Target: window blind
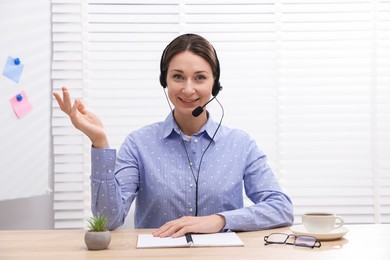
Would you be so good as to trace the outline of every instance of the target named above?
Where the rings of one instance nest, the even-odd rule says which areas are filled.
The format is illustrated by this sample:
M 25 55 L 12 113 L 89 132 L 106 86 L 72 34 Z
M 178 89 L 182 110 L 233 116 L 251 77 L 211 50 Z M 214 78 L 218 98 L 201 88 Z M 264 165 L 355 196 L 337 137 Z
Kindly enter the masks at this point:
M 79 4 L 59 2 L 53 4 L 53 66 L 53 88 L 58 88 L 63 84 L 68 84 L 74 96 L 83 97 L 91 110 L 100 116 L 105 126 L 112 148 L 118 148 L 128 133 L 149 123 L 164 120 L 170 110 L 158 80 L 161 52 L 170 41 L 181 33 L 198 33 L 210 40 L 216 49 L 221 63 L 221 83 L 224 88 L 218 97 L 225 109 L 224 124 L 246 130 L 268 156 L 269 162 L 284 189 L 291 197 L 295 205 L 296 222 L 300 221 L 299 215 L 306 211 L 332 211 L 345 217 L 348 223 L 388 223 L 390 211 L 390 164 L 389 85 L 390 48 L 389 3 L 384 1 L 307 1 L 303 0 L 275 1 L 236 1 L 232 0 L 184 1 L 133 1 L 129 0 L 115 1 L 86 0 Z M 56 185 L 65 191 L 60 193 L 67 199 L 56 201 L 59 213 L 65 213 L 56 222 L 71 226 L 82 225 L 82 217 L 89 215 L 89 144 L 70 125 L 69 121 L 54 106 L 53 125 L 55 145 Z M 214 118 L 220 118 L 220 109 L 216 103 L 211 103 L 209 107 Z
M 371 1 L 362 1 L 350 3 L 346 1 L 314 2 L 306 1 L 281 1 L 280 7 L 279 70 L 279 118 L 280 126 L 279 139 L 280 171 L 284 178 L 286 186 L 294 199 L 296 213 L 299 215 L 305 211 L 331 211 L 343 216 L 350 223 L 371 223 L 377 221 L 376 178 L 373 174 L 376 166 L 374 162 L 372 153 L 376 148 L 371 139 L 374 128 L 373 121 L 374 117 L 372 99 L 373 78 L 372 67 L 376 60 L 373 54 L 374 31 L 373 22 L 374 18 Z
M 59 108 L 56 101 L 53 101 L 52 126 L 53 144 L 54 176 L 54 225 L 56 229 L 67 228 L 79 228 L 84 227 L 85 217 L 90 205 L 87 204 L 89 199 L 87 193 L 89 184 L 87 171 L 89 162 L 85 158 L 85 150 L 86 142 L 82 134 L 73 127 L 68 117 Z M 85 38 L 85 34 L 83 34 L 82 7 L 81 1 L 71 0 L 52 0 L 52 83 L 53 91 L 61 92 L 61 86 L 67 86 L 71 92 L 72 97 L 84 98 L 84 81 L 83 38 Z
M 373 34 L 375 40 L 373 43 L 373 55 L 375 55 L 375 59 L 372 70 L 375 76 L 372 81 L 373 86 L 372 91 L 372 107 L 374 116 L 373 125 L 375 131 L 372 132 L 372 140 L 375 148 L 372 155 L 376 166 L 373 173 L 376 179 L 376 186 L 377 200 L 379 201 L 378 214 L 378 222 L 386 223 L 390 223 L 390 133 L 390 73 L 389 75 L 390 67 L 390 1 L 373 2 L 373 10 L 376 18 L 373 24 L 376 30 Z

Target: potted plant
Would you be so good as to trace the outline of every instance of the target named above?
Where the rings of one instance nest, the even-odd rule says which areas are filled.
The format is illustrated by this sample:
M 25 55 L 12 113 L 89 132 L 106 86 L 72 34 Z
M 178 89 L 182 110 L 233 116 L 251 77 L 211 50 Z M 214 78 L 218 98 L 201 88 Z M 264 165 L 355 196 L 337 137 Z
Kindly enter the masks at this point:
M 89 250 L 102 250 L 107 248 L 111 240 L 111 234 L 109 230 L 107 230 L 107 224 L 108 220 L 107 217 L 100 214 L 96 214 L 98 215 L 94 216 L 88 220 L 89 224 L 89 229 L 85 234 L 84 238 L 85 242 L 86 245 Z

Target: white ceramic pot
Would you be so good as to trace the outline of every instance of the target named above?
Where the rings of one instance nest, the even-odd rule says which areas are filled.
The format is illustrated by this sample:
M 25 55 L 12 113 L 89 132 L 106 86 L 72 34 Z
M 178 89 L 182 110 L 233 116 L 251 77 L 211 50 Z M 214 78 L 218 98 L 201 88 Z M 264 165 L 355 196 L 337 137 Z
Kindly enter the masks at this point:
M 85 234 L 84 238 L 85 242 L 86 245 L 89 250 L 102 250 L 107 248 L 110 243 L 111 239 L 111 235 L 110 231 L 97 232 L 87 231 Z

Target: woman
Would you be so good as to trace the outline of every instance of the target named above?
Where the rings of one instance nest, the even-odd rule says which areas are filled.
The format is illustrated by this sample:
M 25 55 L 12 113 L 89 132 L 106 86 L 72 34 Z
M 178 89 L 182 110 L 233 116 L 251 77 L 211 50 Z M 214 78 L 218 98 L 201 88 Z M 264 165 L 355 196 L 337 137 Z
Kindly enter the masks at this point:
M 217 95 L 221 88 L 219 82 L 220 70 L 217 55 L 212 45 L 200 35 L 186 34 L 175 38 L 163 52 L 160 65 L 160 83 L 168 92 L 168 96 L 174 108 L 165 120 L 142 128 L 129 134 L 116 155 L 115 149 L 109 149 L 107 138 L 101 121 L 84 107 L 81 101 L 76 100 L 72 106 L 68 89 L 63 88 L 63 98 L 57 93 L 53 93 L 62 110 L 68 114 L 74 126 L 88 136 L 92 143 L 92 171 L 91 175 L 92 209 L 94 214 L 100 213 L 109 217 L 109 228 L 113 229 L 123 224 L 132 202 L 136 196 L 135 228 L 157 228 L 154 236 L 167 237 L 179 237 L 187 233 L 210 233 L 228 230 L 252 231 L 290 225 L 293 221 L 293 210 L 291 201 L 282 191 L 266 161 L 266 157 L 258 148 L 255 142 L 245 132 L 223 126 L 213 120 L 209 113 L 195 108 L 204 106 L 212 97 Z M 248 197 L 253 201 L 254 205 L 243 208 L 243 186 Z

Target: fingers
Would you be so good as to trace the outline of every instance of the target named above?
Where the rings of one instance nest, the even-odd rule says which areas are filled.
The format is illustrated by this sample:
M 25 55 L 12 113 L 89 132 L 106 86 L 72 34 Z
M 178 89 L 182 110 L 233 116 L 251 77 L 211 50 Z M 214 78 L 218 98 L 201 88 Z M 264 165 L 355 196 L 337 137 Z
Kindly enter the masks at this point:
M 62 88 L 62 93 L 63 97 L 61 98 L 60 94 L 56 92 L 53 93 L 54 97 L 56 98 L 57 102 L 59 105 L 61 110 L 69 115 L 71 110 L 71 104 L 70 95 L 68 90 L 64 85 Z
M 79 104 L 79 100 L 76 99 L 73 106 L 71 107 L 69 116 L 72 118 L 76 116 L 77 116 L 77 112 Z
M 74 126 L 78 129 L 79 129 L 80 125 L 80 119 L 78 115 L 79 108 L 81 105 L 84 109 L 85 110 L 84 106 L 81 102 L 80 100 L 76 99 L 73 105 L 70 110 L 69 115 L 70 118 Z
M 158 237 L 170 237 L 174 235 L 175 233 L 175 229 L 172 227 L 171 227 L 168 229 L 161 230 L 156 233 L 153 233 L 153 236 Z
M 53 94 L 57 101 L 59 105 L 61 110 L 67 114 L 70 118 L 72 122 L 76 127 L 77 129 L 78 125 L 78 111 L 83 114 L 85 114 L 88 112 L 87 110 L 81 101 L 77 100 L 76 99 L 73 105 L 72 105 L 69 91 L 68 90 L 64 85 L 62 88 L 62 99 L 59 93 L 55 92 Z
M 178 230 L 173 234 L 172 235 L 173 238 L 176 238 L 181 237 L 188 233 L 192 233 L 191 232 L 188 227 L 184 227 Z
M 87 115 L 88 111 L 85 107 L 83 103 L 79 100 L 76 101 L 78 101 L 78 105 L 77 108 L 80 113 L 85 115 L 86 113 Z
M 53 94 L 56 99 L 58 104 L 59 104 L 59 105 L 62 110 L 63 105 L 63 102 L 61 97 L 58 93 L 54 92 Z
M 170 237 L 175 238 L 183 236 L 187 233 L 189 232 L 189 228 L 186 226 L 173 226 L 163 230 L 152 234 L 156 237 Z
M 54 97 L 56 98 L 57 102 L 59 105 L 61 110 L 66 113 L 70 116 L 72 115 L 74 116 L 76 115 L 75 110 L 76 107 L 78 111 L 83 114 L 87 114 L 88 112 L 84 105 L 81 101 L 77 101 L 77 105 L 76 103 L 72 106 L 69 90 L 64 86 L 62 88 L 63 97 L 61 98 L 60 94 L 56 92 L 53 93 Z
M 70 114 L 72 106 L 70 96 L 70 94 L 67 88 L 66 87 L 62 87 L 63 97 L 63 109 L 62 109 L 65 113 Z
M 162 226 L 155 232 L 152 234 L 156 237 L 165 237 L 172 236 L 173 238 L 180 237 L 188 233 L 213 233 L 220 232 L 226 224 L 225 217 L 217 214 L 213 214 L 215 215 L 194 217 L 188 216 L 182 217 L 176 220 L 170 221 L 166 223 Z
M 162 226 L 155 232 L 152 234 L 156 237 L 171 237 L 175 238 L 183 236 L 187 233 L 190 232 L 195 231 L 192 228 L 194 219 L 190 217 L 182 217 L 182 218 L 172 221 L 166 223 Z
M 152 234 L 156 237 L 168 237 L 175 233 L 174 226 L 174 225 L 173 221 L 171 221 L 166 223 L 162 226 L 156 231 Z

